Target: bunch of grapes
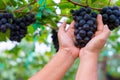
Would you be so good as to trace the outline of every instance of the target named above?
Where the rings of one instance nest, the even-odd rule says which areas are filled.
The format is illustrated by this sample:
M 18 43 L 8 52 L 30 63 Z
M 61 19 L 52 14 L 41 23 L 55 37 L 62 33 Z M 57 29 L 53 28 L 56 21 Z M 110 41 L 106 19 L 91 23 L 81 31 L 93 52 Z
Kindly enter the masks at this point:
M 111 75 L 108 74 L 106 75 L 108 80 L 120 80 L 120 77 L 114 77 Z
M 20 42 L 23 37 L 25 37 L 25 36 L 27 33 L 27 26 L 28 26 L 33 23 L 35 22 L 35 18 L 34 14 L 30 14 L 28 15 L 27 15 L 20 19 L 21 18 L 13 18 L 13 20 L 12 25 L 10 29 L 11 29 L 10 38 L 11 41 L 15 41 Z
M 58 32 L 54 29 L 52 31 L 52 37 L 54 46 L 56 50 L 57 52 L 59 48 L 58 34 L 57 36 Z
M 10 26 L 11 28 L 11 20 L 13 17 L 13 15 L 9 13 L 0 13 L 0 32 L 1 32 L 5 33 Z
M 8 13 L 0 13 L 0 32 L 1 32 L 5 33 L 9 27 L 10 31 L 10 39 L 11 41 L 15 41 L 20 42 L 23 37 L 25 37 L 25 36 L 27 33 L 27 26 L 28 26 L 36 21 L 35 16 L 34 14 L 29 14 L 25 16 L 22 18 L 17 18 L 12 15 L 14 14 Z
M 97 29 L 96 22 L 97 13 L 96 12 L 92 12 L 91 9 L 92 8 L 87 7 L 89 8 L 81 8 L 78 10 L 71 10 L 71 12 L 73 16 L 74 21 L 76 22 L 74 26 L 75 28 L 74 34 L 75 36 L 75 40 L 76 38 L 75 42 L 75 46 L 81 48 L 85 46 L 91 39 L 92 37 L 95 33 Z
M 104 7 L 100 12 L 103 18 L 103 23 L 108 25 L 110 30 L 112 30 L 119 26 L 120 24 L 120 12 L 119 7 L 115 6 L 111 7 Z

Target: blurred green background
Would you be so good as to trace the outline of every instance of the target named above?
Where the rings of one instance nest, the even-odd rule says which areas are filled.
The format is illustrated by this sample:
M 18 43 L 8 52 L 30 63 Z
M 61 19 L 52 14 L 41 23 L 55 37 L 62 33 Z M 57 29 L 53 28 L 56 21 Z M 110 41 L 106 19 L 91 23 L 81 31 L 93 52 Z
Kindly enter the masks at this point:
M 28 27 L 28 33 L 25 38 L 24 37 L 20 43 L 15 42 L 11 42 L 9 39 L 9 31 L 5 34 L 4 34 L 0 32 L 0 80 L 26 80 L 34 74 L 43 68 L 56 52 L 56 51 L 53 44 L 52 37 L 51 39 L 52 34 L 51 32 L 53 29 L 57 31 L 59 26 L 64 20 L 68 20 L 67 21 L 68 26 L 72 20 L 72 15 L 71 17 L 70 10 L 73 9 L 77 9 L 81 7 L 72 3 L 67 0 L 0 0 L 0 12 L 6 11 L 12 13 L 17 17 L 21 17 L 27 14 L 32 13 L 36 14 L 36 17 L 37 21 L 33 24 L 29 26 Z M 99 75 L 99 80 L 120 80 L 120 36 L 120 27 L 111 32 L 111 35 L 102 51 L 101 51 L 99 60 L 98 62 L 99 72 L 98 77 Z M 74 2 L 76 2 L 80 4 L 87 5 L 85 1 L 88 1 L 88 5 L 91 7 L 98 8 L 102 8 L 106 6 L 113 6 L 115 5 L 120 6 L 120 0 L 71 0 Z M 79 59 L 77 59 L 74 64 L 66 74 L 63 79 L 64 80 L 73 80 L 75 79 L 75 75 L 79 64 Z M 92 10 L 97 12 L 99 12 L 96 10 Z

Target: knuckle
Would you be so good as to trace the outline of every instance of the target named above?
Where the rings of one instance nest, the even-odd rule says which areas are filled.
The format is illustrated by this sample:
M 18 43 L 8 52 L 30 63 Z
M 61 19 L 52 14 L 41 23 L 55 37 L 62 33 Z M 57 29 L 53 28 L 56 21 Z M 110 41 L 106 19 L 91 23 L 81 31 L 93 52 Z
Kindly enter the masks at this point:
M 100 37 L 99 40 L 100 43 L 106 42 L 106 38 L 104 37 Z
M 108 30 L 108 34 L 112 33 L 110 32 L 112 31 Z

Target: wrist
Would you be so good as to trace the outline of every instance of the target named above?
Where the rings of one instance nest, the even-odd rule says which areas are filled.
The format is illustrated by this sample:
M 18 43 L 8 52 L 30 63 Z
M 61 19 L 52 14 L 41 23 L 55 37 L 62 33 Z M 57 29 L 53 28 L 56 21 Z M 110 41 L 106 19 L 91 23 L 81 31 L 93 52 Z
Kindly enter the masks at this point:
M 72 54 L 72 52 L 70 48 L 60 48 L 57 53 L 59 54 L 63 54 L 67 56 L 66 57 L 71 57 L 74 61 L 76 59 Z M 66 58 L 66 59 L 67 59 L 68 58 Z
M 80 59 L 87 60 L 91 59 L 90 60 L 92 59 L 97 60 L 99 56 L 99 53 L 97 52 L 93 52 L 86 50 L 83 49 L 81 50 L 79 55 Z

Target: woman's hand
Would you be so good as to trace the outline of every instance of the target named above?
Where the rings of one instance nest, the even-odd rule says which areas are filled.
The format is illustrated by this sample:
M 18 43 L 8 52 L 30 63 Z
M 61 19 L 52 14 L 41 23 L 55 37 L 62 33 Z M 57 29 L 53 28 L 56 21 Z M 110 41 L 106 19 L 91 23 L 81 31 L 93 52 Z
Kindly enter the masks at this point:
M 94 36 L 88 43 L 84 48 L 81 48 L 80 53 L 80 55 L 78 56 L 82 57 L 83 55 L 90 54 L 90 55 L 93 54 L 94 56 L 99 54 L 96 54 L 100 52 L 100 51 L 104 46 L 110 34 L 110 29 L 109 31 L 108 26 L 103 24 L 102 20 L 102 16 L 100 15 L 98 15 L 97 20 L 97 30 Z
M 72 54 L 73 58 L 76 59 L 79 55 L 79 51 L 80 49 L 75 46 L 74 43 L 74 26 L 75 22 L 73 21 L 70 25 L 68 29 L 66 30 L 65 31 L 66 26 L 66 22 L 63 23 L 60 28 L 58 32 L 59 46 L 60 46 L 59 51 L 61 50 L 65 50 L 69 52 L 68 53 Z

